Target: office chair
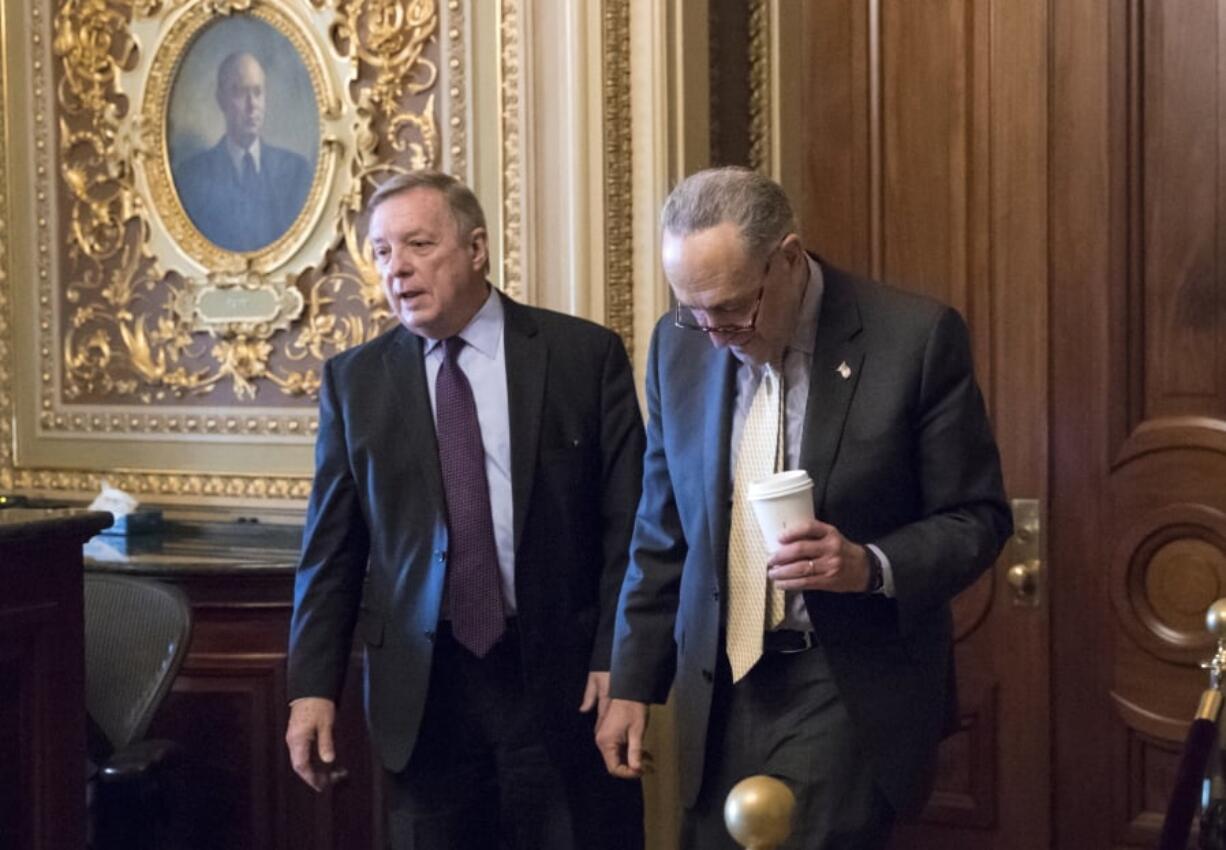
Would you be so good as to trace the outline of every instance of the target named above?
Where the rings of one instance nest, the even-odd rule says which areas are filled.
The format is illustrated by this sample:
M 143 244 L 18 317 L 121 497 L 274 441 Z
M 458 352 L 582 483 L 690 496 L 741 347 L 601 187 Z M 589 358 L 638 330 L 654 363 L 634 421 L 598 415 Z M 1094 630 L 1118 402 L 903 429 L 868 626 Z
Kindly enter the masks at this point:
M 168 770 L 178 761 L 179 749 L 173 742 L 143 738 L 156 711 L 171 686 L 185 656 L 191 629 L 191 613 L 187 600 L 176 587 L 128 576 L 90 573 L 84 577 L 86 696 L 92 768 L 88 792 L 91 803 L 91 846 L 100 849 L 115 847 L 132 848 L 160 846 L 168 815 Z

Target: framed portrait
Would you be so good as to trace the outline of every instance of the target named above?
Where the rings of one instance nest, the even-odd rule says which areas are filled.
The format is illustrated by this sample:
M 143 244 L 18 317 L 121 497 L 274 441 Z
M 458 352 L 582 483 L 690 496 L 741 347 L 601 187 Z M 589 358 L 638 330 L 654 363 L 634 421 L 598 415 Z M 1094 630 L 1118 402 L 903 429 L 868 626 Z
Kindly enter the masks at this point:
M 165 151 L 176 198 L 191 227 L 214 247 L 236 253 L 259 253 L 287 235 L 305 211 L 320 169 L 320 101 L 304 56 L 274 23 L 254 15 L 236 15 L 205 23 L 197 29 L 178 62 L 166 100 Z
M 1 0 L 12 38 L 6 40 L 5 72 L 23 85 L 2 112 L 15 186 L 7 194 L 14 211 L 0 253 L 0 307 L 10 298 L 17 321 L 0 329 L 0 351 L 13 351 L 14 369 L 29 377 L 12 392 L 0 373 L 0 420 L 11 412 L 13 453 L 0 449 L 0 488 L 39 493 L 96 492 L 101 475 L 133 493 L 156 494 L 159 500 L 302 500 L 307 491 L 323 361 L 388 329 L 390 317 L 364 239 L 361 207 L 380 181 L 400 171 L 433 166 L 471 178 L 472 146 L 471 1 L 424 0 L 222 0 L 103 2 L 96 0 Z
M 317 38 L 288 4 L 254 2 L 223 17 L 212 12 L 207 4 L 195 4 L 167 22 L 166 34 L 152 57 L 142 100 L 142 116 L 157 148 L 137 161 L 158 217 L 178 253 L 205 272 L 273 271 L 291 261 L 320 223 L 322 209 L 350 190 L 338 165 L 352 164 L 356 152 L 343 133 L 346 95 Z M 330 241 L 310 241 L 310 258 L 333 246 Z
M 532 303 L 540 287 L 556 293 L 573 283 L 563 264 L 542 261 L 530 221 L 553 222 L 601 196 L 609 201 L 602 228 L 572 247 L 585 267 L 606 244 L 610 289 L 605 318 L 625 333 L 632 303 L 629 82 L 629 2 L 618 0 L 587 6 L 567 51 L 553 49 L 553 30 L 526 38 L 538 17 L 518 0 L 0 0 L 6 33 L 0 108 L 0 297 L 0 490 L 79 498 L 96 493 L 103 479 L 152 502 L 280 505 L 299 511 L 308 491 L 322 364 L 330 356 L 384 332 L 391 320 L 364 237 L 363 204 L 380 181 L 400 171 L 432 166 L 457 175 L 477 191 L 489 217 L 493 284 Z M 580 133 L 586 154 L 577 156 L 564 116 L 579 117 L 586 129 L 602 122 L 557 94 L 575 56 L 587 57 L 584 88 L 604 103 L 606 132 Z M 554 87 L 533 85 L 526 72 L 538 66 Z M 230 226 L 254 209 L 249 226 Z

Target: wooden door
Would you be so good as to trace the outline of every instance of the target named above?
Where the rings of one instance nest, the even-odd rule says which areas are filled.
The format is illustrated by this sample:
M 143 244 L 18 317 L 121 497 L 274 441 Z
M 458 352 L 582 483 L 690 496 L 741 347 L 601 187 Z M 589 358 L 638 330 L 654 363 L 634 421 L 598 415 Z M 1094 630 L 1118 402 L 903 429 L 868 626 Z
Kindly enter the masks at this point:
M 1050 533 L 1053 580 L 1056 847 L 1063 848 L 1154 847 L 1183 735 L 1206 679 L 1195 664 L 1212 653 L 1203 623 L 1206 606 L 1226 593 L 1226 222 L 1223 123 L 1226 119 L 1226 5 L 1218 0 L 1165 2 L 1057 0 L 1053 5 L 1051 189 L 1052 523 Z
M 808 243 L 836 264 L 935 296 L 961 310 L 971 328 L 978 377 L 987 399 L 1002 452 L 1009 496 L 1044 504 L 1047 484 L 1047 94 L 1048 6 L 1046 0 L 827 0 L 797 4 L 804 32 L 804 150 L 802 224 Z M 1024 558 L 1016 540 L 997 565 L 955 601 L 961 728 L 942 748 L 938 789 L 921 823 L 900 829 L 893 847 L 951 850 L 1037 850 L 1049 846 L 1049 608 L 1042 580 L 1034 606 L 1017 604 L 1005 576 L 1011 564 Z M 1029 541 L 1041 552 L 1041 538 Z

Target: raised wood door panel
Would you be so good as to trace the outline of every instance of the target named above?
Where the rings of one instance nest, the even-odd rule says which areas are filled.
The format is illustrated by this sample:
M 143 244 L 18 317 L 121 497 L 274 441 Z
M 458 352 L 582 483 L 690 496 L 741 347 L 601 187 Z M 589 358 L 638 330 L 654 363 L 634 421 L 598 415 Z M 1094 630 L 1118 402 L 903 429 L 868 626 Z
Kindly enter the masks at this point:
M 1226 595 L 1226 227 L 1223 185 L 1226 10 L 1217 0 L 1088 4 L 1063 0 L 1053 4 L 1052 357 L 1053 420 L 1052 557 L 1056 572 L 1055 641 L 1066 650 L 1055 674 L 1057 847 L 1152 847 L 1157 838 L 1184 732 L 1206 680 L 1196 663 L 1213 652 L 1203 616 L 1211 601 Z
M 245 850 L 324 850 L 383 847 L 381 772 L 371 753 L 362 708 L 362 655 L 354 651 L 336 729 L 337 765 L 345 770 L 343 781 L 319 795 L 312 791 L 292 772 L 283 738 L 288 717 L 285 676 L 285 650 L 291 613 L 292 575 L 252 576 L 230 573 L 222 576 L 186 575 L 175 580 L 191 599 L 194 623 L 188 655 L 170 693 L 154 719 L 149 735 L 175 740 L 184 746 L 183 787 L 176 816 L 176 839 L 185 850 L 218 850 L 241 847 Z
M 1043 0 L 1019 2 L 872 0 L 803 4 L 806 109 L 801 217 L 807 243 L 832 262 L 937 297 L 959 309 L 970 324 L 977 371 L 996 428 L 1010 496 L 1042 500 L 1046 492 L 1047 78 L 1047 3 Z M 1008 550 L 996 567 L 955 601 L 961 730 L 942 745 L 938 789 L 921 823 L 900 828 L 895 847 L 1033 850 L 1049 844 L 1048 618 L 1045 602 L 1036 607 L 1016 606 L 1003 576 L 1013 554 Z

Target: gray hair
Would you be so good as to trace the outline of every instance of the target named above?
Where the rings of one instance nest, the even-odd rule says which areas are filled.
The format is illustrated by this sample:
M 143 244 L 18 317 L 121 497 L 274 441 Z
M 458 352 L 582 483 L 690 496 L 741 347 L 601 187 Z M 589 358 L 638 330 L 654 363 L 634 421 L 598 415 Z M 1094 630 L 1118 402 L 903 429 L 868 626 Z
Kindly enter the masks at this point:
M 420 188 L 431 189 L 443 195 L 456 222 L 458 230 L 462 237 L 467 237 L 479 228 L 486 229 L 485 215 L 478 199 L 472 191 L 455 177 L 435 170 L 419 170 L 392 176 L 380 184 L 367 203 L 365 213 L 367 220 L 380 205 L 391 198 Z
M 739 230 L 750 258 L 764 257 L 787 235 L 797 229 L 791 205 L 783 189 L 777 183 L 754 170 L 737 166 L 704 169 L 686 178 L 672 190 L 665 202 L 662 212 L 662 230 L 682 237 L 727 222 L 733 223 Z

